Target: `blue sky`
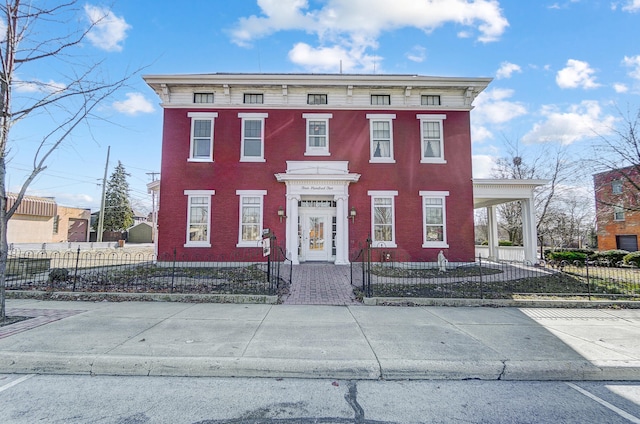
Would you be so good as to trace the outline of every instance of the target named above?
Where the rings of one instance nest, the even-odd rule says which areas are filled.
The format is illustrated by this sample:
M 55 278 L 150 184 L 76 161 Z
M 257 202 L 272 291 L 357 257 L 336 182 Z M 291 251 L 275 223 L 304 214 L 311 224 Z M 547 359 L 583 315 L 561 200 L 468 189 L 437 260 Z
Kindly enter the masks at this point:
M 112 3 L 109 13 L 80 48 L 84 60 L 103 59 L 104 75 L 115 77 L 145 65 L 144 74 L 239 72 L 271 73 L 314 72 L 338 73 L 341 65 L 344 73 L 393 73 L 464 77 L 494 77 L 487 90 L 476 99 L 472 115 L 474 177 L 489 177 L 493 160 L 507 154 L 508 144 L 518 143 L 525 158 L 540 149 L 561 146 L 578 158 L 588 153 L 595 134 L 607 136 L 620 121 L 619 110 L 636 111 L 640 106 L 640 0 L 494 0 L 186 0 L 180 3 L 158 0 L 122 0 Z M 120 160 L 130 174 L 131 197 L 139 210 L 151 204 L 146 190 L 150 172 L 160 172 L 162 116 L 159 100 L 139 76 L 135 76 L 128 86 L 98 110 L 102 120 L 92 122 L 91 130 L 82 129 L 51 157 L 48 169 L 31 185 L 30 194 L 55 197 L 60 205 L 98 209 L 107 148 L 111 146 L 109 175 Z M 42 116 L 14 127 L 8 169 L 8 190 L 17 191 L 34 157 L 34 140 L 48 129 Z M 75 22 L 81 27 L 98 14 L 107 12 L 103 4 L 89 1 L 79 7 Z M 24 78 L 63 84 L 61 72 L 43 66 Z

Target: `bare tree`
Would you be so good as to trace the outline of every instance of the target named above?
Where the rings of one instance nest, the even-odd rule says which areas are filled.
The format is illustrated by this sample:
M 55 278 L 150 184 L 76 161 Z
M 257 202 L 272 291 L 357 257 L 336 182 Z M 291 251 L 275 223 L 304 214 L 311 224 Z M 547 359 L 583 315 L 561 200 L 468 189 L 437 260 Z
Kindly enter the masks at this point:
M 37 1 L 5 0 L 0 6 L 0 29 L 4 31 L 0 45 L 1 72 L 0 77 L 0 320 L 6 319 L 5 303 L 6 271 L 8 254 L 7 233 L 8 222 L 18 208 L 30 184 L 46 167 L 47 159 L 79 126 L 87 124 L 97 106 L 123 87 L 133 73 L 110 83 L 101 77 L 102 61 L 91 61 L 84 63 L 80 56 L 74 54 L 93 28 L 100 23 L 100 19 L 89 21 L 83 28 L 77 17 L 82 8 L 76 0 L 57 2 Z M 32 168 L 22 183 L 15 203 L 7 209 L 6 175 L 7 157 L 13 142 L 11 131 L 15 124 L 41 114 L 50 117 L 51 126 L 45 130 L 34 151 Z M 46 82 L 35 75 L 55 69 L 59 72 L 60 82 Z M 73 29 L 73 22 L 79 23 L 78 30 Z M 29 96 L 16 94 L 29 91 Z

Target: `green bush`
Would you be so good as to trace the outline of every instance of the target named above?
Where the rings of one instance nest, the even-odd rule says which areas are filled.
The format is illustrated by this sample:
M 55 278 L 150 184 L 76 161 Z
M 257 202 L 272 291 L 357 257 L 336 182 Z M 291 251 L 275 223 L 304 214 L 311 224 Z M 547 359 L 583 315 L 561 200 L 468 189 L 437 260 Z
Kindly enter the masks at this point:
M 640 267 L 640 252 L 632 252 L 624 256 L 623 260 L 624 264 L 630 265 L 634 265 L 638 267 Z
M 48 279 L 50 283 L 55 282 L 62 282 L 67 280 L 69 276 L 69 271 L 65 268 L 54 268 L 50 270 L 49 277 Z
M 512 241 L 504 240 L 499 240 L 499 246 L 513 246 L 513 242 Z
M 587 258 L 587 254 L 582 252 L 574 251 L 549 251 L 546 256 L 548 260 L 553 260 L 558 262 L 565 261 L 572 263 L 578 261 L 584 263 Z
M 602 251 L 594 253 L 590 258 L 596 261 L 608 261 L 611 265 L 615 265 L 620 262 L 622 262 L 624 258 L 630 252 L 623 250 L 608 250 L 606 251 Z
M 544 250 L 544 254 L 545 258 L 550 259 L 552 259 L 548 256 L 552 253 L 563 252 L 570 252 L 581 253 L 585 255 L 590 258 L 591 258 L 594 253 L 594 250 L 589 249 L 571 248 L 556 248 L 554 249 L 546 249 Z

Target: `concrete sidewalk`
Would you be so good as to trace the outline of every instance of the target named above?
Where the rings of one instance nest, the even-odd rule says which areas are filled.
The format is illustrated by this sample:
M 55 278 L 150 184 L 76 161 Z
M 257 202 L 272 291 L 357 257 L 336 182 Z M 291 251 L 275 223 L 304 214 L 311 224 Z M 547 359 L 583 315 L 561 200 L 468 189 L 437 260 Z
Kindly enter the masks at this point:
M 640 380 L 640 310 L 478 308 L 468 307 L 410 307 L 160 303 L 150 302 L 63 302 L 9 299 L 7 303 L 9 315 L 30 315 L 36 318 L 0 328 L 0 373 L 45 373 L 123 375 L 276 377 L 362 379 L 602 380 Z

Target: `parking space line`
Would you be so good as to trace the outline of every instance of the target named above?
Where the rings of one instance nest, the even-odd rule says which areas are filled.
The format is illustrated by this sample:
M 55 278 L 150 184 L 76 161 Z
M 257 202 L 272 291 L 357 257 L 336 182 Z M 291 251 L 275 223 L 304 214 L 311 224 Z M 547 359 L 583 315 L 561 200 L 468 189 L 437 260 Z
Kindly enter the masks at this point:
M 0 386 L 0 392 L 4 391 L 25 381 L 36 375 L 37 374 L 29 374 L 21 377 L 13 381 L 2 386 Z
M 640 418 L 630 414 L 623 410 L 615 406 L 582 388 L 572 383 L 568 382 L 566 384 L 570 387 L 576 390 L 586 396 L 597 402 L 631 422 L 636 424 L 640 424 Z

